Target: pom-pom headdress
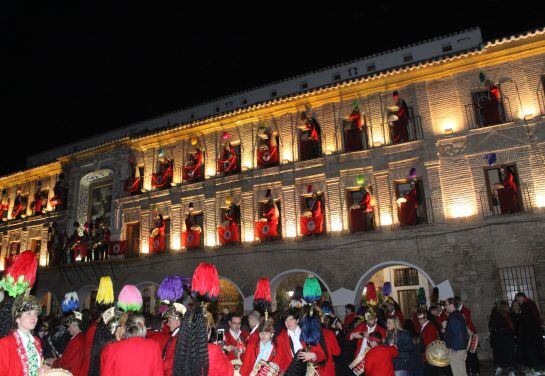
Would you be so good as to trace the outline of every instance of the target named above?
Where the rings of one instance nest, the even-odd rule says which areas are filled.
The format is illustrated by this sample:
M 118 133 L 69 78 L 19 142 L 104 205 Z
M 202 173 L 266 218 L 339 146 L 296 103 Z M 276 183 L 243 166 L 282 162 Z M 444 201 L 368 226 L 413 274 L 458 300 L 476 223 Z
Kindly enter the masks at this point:
M 114 300 L 114 295 L 112 279 L 108 276 L 103 276 L 105 277 L 101 277 L 96 297 L 96 303 L 106 305 L 113 304 Z
M 418 289 L 417 296 L 417 300 L 418 304 L 422 305 L 426 305 L 427 303 L 427 301 L 425 291 L 423 287 L 421 287 Z
M 27 250 L 17 256 L 11 266 L 6 271 L 3 277 L 0 281 L 0 285 L 11 297 L 15 297 L 24 293 L 32 288 L 36 278 L 37 260 L 34 252 Z
M 157 296 L 164 302 L 168 304 L 179 300 L 183 295 L 183 279 L 179 276 L 169 276 L 164 279 L 161 283 L 159 287 L 157 292 Z
M 315 306 L 305 306 L 303 310 L 304 310 L 304 316 L 301 320 L 300 324 L 301 332 L 301 338 L 306 344 L 310 346 L 314 346 L 318 344 L 320 340 L 322 333 L 320 319 L 320 314 Z
M 391 282 L 385 282 L 383 285 L 382 289 L 382 293 L 384 297 L 390 296 L 390 295 L 392 291 Z
M 270 282 L 268 278 L 260 278 L 257 283 L 256 288 L 254 295 L 253 303 L 254 309 L 258 311 L 262 314 L 270 310 L 272 300 L 271 295 Z
M 213 264 L 201 263 L 196 269 L 193 275 L 191 289 L 193 297 L 201 302 L 214 302 L 217 298 L 219 294 L 219 278 L 217 270 Z
M 15 300 L 12 307 L 12 320 L 14 320 L 17 315 L 21 313 L 34 310 L 40 314 L 42 310 L 42 305 L 40 301 L 34 296 L 25 293 L 25 294 L 18 296 Z
M 80 305 L 79 303 L 79 299 L 76 291 L 72 292 L 70 292 L 65 294 L 64 299 L 62 302 L 62 312 L 67 313 L 78 310 Z
M 125 285 L 120 292 L 118 297 L 118 301 L 117 306 L 126 312 L 131 311 L 139 311 L 143 305 L 143 301 L 142 296 L 140 292 L 136 286 L 132 285 Z
M 308 302 L 315 302 L 321 299 L 322 294 L 322 290 L 318 280 L 314 275 L 309 274 L 304 284 L 303 289 L 303 298 Z
M 372 307 L 377 305 L 378 303 L 377 295 L 376 290 L 375 284 L 372 282 L 368 282 L 366 286 L 366 301 L 367 305 Z
M 185 306 L 183 304 L 175 302 L 171 305 L 168 308 L 162 315 L 162 318 L 165 319 L 171 318 L 175 318 L 181 321 L 183 317 L 187 310 Z

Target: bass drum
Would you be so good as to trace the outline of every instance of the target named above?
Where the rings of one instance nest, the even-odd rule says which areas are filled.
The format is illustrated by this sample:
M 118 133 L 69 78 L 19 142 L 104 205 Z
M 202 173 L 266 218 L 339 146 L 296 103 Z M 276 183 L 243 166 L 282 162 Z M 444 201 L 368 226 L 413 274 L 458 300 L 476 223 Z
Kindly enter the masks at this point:
M 445 367 L 449 365 L 448 350 L 444 341 L 437 340 L 432 342 L 426 347 L 425 355 L 428 363 L 434 366 L 441 367 Z

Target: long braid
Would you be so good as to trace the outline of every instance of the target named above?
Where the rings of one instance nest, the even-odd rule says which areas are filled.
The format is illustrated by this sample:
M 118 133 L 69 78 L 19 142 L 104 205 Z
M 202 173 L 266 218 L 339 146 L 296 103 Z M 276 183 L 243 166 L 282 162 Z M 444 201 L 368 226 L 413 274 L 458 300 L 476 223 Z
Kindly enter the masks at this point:
M 88 372 L 88 376 L 100 376 L 100 358 L 102 349 L 110 342 L 115 341 L 115 335 L 111 335 L 110 329 L 101 319 L 97 324 L 96 331 L 93 340 L 91 354 L 90 364 Z
M 180 336 L 176 344 L 173 371 L 173 376 L 189 376 L 200 375 L 207 376 L 209 363 L 208 352 L 208 338 L 206 322 L 204 315 L 203 307 L 198 303 L 195 308 L 184 316 L 180 329 Z
M 11 297 L 6 293 L 0 307 L 0 339 L 8 335 L 12 328 L 13 321 L 12 316 L 12 308 L 15 298 Z

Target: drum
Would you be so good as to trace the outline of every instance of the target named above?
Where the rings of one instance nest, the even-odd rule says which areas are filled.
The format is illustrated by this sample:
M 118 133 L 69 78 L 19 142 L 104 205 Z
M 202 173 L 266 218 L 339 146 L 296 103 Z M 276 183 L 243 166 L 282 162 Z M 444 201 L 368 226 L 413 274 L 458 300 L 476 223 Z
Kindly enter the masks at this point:
M 398 112 L 399 110 L 399 106 L 393 105 L 395 106 L 389 106 L 385 108 L 390 112 Z
M 387 121 L 388 119 L 389 124 L 390 123 L 400 120 L 399 119 L 397 115 L 389 115 Z
M 256 365 L 253 370 L 251 374 L 253 376 L 277 376 L 280 372 L 279 366 L 274 363 L 265 361 L 266 360 L 260 360 Z
M 72 376 L 73 374 L 66 370 L 58 368 L 54 368 L 56 369 L 50 369 L 41 373 L 41 375 L 46 376 Z
M 425 356 L 428 363 L 434 366 L 441 367 L 445 367 L 449 365 L 448 350 L 444 341 L 437 340 L 432 342 L 426 347 Z
M 194 231 L 199 231 L 199 232 L 201 231 L 201 227 L 199 225 L 195 225 L 191 227 L 191 230 Z
M 363 375 L 364 373 L 365 361 L 365 357 L 363 356 L 359 356 L 354 359 L 354 360 L 349 366 L 349 368 L 353 371 L 356 376 Z

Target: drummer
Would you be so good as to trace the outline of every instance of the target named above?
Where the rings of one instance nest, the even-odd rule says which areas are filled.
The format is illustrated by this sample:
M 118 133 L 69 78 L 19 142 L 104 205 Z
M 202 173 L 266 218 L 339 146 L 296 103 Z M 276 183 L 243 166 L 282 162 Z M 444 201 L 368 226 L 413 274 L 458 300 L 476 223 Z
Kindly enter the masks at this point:
M 423 357 L 425 360 L 425 352 L 428 345 L 437 340 L 439 340 L 439 333 L 437 329 L 429 319 L 427 311 L 418 311 L 417 316 L 418 322 L 420 326 L 420 339 L 423 346 L 422 350 L 424 351 Z M 438 371 L 436 367 L 430 364 L 426 360 L 424 364 L 424 376 L 433 376 L 438 375 Z
M 249 344 L 242 358 L 242 366 L 239 371 L 241 376 L 249 376 L 254 369 L 261 367 L 265 368 L 272 366 L 268 364 L 271 360 L 276 352 L 276 346 L 272 340 L 274 335 L 274 321 L 271 319 L 266 320 L 262 319 L 258 327 L 259 335 L 259 342 L 254 342 Z M 274 363 L 272 367 L 275 367 Z

